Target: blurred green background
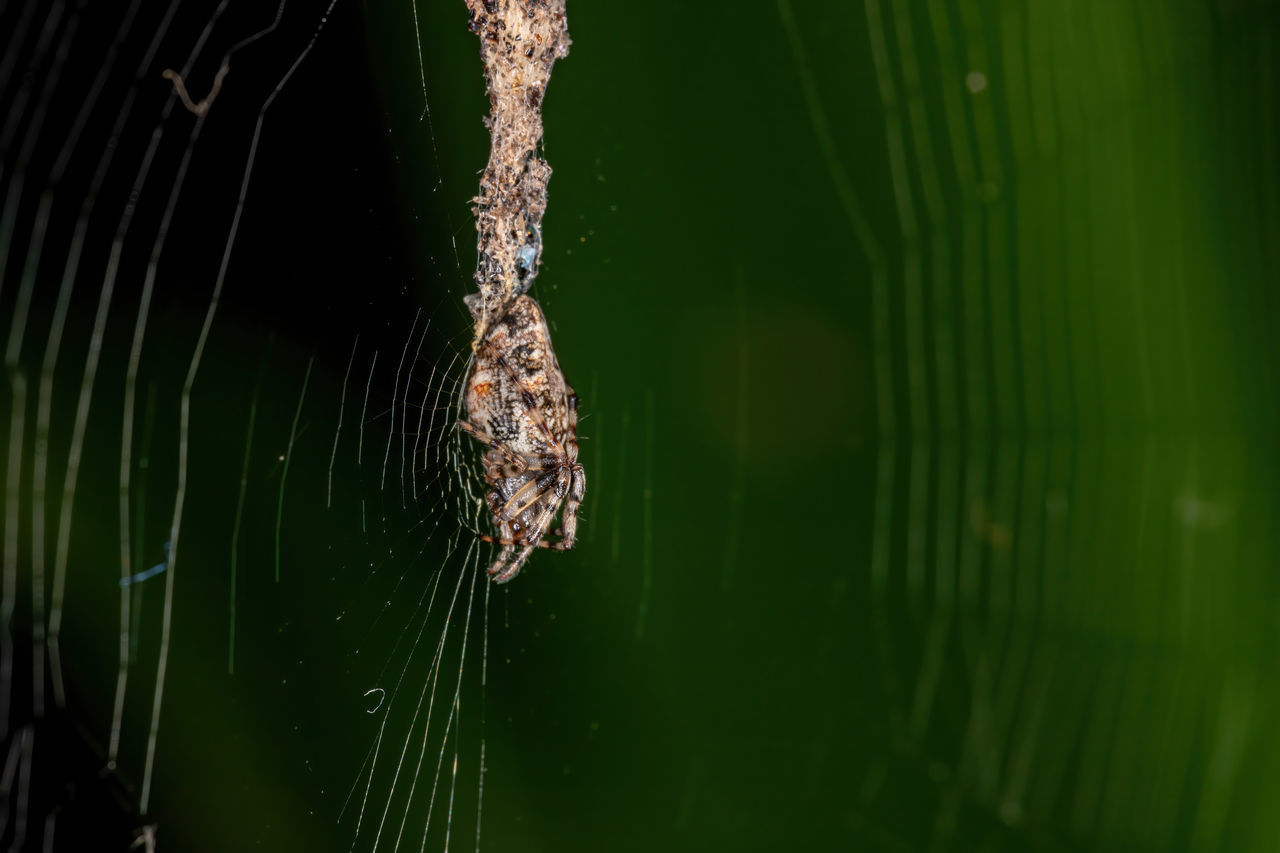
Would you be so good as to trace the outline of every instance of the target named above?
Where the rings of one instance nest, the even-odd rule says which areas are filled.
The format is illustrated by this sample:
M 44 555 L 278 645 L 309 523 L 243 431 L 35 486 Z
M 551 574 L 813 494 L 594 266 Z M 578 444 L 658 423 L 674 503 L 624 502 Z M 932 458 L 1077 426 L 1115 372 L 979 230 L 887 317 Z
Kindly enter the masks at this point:
M 563 371 L 581 395 L 587 492 L 576 551 L 538 554 L 506 588 L 473 581 L 491 557 L 474 543 L 474 451 L 448 431 L 469 335 L 460 297 L 470 288 L 475 231 L 468 210 L 488 146 L 488 109 L 462 2 L 287 6 L 281 28 L 238 53 L 200 136 L 177 110 L 137 210 L 95 389 L 67 576 L 62 645 L 68 702 L 37 727 L 34 765 L 48 784 L 28 807 L 157 829 L 158 850 L 1270 850 L 1279 845 L 1280 185 L 1277 180 L 1277 6 L 1251 1 L 569 3 L 570 55 L 557 65 L 545 102 L 546 153 L 554 170 L 535 294 L 550 320 Z M 162 10 L 143 10 L 80 150 L 85 177 L 51 176 L 61 136 L 26 165 L 9 145 L 14 247 L 0 292 L 0 317 L 22 318 L 19 247 L 31 244 L 41 186 L 54 193 L 57 264 L 121 100 Z M 154 72 L 103 192 L 56 377 L 51 458 L 59 484 L 116 215 L 168 92 Z M 28 326 L 5 322 L 11 350 L 7 538 L 20 592 L 14 639 L 25 655 L 35 388 L 61 271 L 39 267 Z M 131 506 L 129 575 L 164 559 L 177 493 L 181 390 L 230 229 L 236 230 L 224 289 L 191 399 L 190 474 L 172 571 L 130 589 L 130 649 L 120 749 L 113 775 L 96 774 L 108 753 L 120 647 L 119 508 Z M 141 282 L 185 150 L 195 153 L 161 260 L 134 408 L 133 478 L 120 489 L 122 398 Z M 59 88 L 68 126 L 103 61 L 118 12 L 85 11 Z M 270 21 L 269 9 L 231 5 L 194 66 L 192 92 L 207 92 L 220 52 Z M 217 7 L 181 10 L 153 68 L 179 64 Z M 151 728 L 165 583 L 173 583 L 170 657 L 158 731 Z M 41 54 L 41 12 L 15 65 L 47 69 L 75 12 L 55 22 Z M 43 740 L 82 743 L 84 755 L 41 766 Z M 328 12 L 317 42 L 266 112 L 259 111 Z M 156 735 L 153 790 L 138 815 L 148 737 Z M 16 690 L 7 749 L 25 767 Z M 5 84 L 17 141 L 33 125 Z M 241 219 L 237 199 L 249 152 L 255 152 Z M 115 806 L 93 806 L 95 785 L 112 785 Z

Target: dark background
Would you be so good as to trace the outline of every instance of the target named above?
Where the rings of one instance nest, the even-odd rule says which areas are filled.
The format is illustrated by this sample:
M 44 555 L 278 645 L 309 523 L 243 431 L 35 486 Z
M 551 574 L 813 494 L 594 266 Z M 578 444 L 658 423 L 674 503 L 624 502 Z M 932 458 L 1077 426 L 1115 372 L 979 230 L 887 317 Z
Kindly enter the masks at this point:
M 491 558 L 476 544 L 471 449 L 455 441 L 448 404 L 462 379 L 470 335 L 461 297 L 472 287 L 474 231 L 468 210 L 487 153 L 481 69 L 462 3 L 288 3 L 277 27 L 231 53 L 222 88 L 203 123 L 175 104 L 162 69 L 181 66 L 213 22 L 186 80 L 202 99 L 229 50 L 270 23 L 276 8 L 257 3 L 26 4 L 0 6 L 4 241 L 0 317 L 8 356 L 5 578 L 13 578 L 15 660 L 0 788 L 8 806 L 3 839 L 37 849 L 122 849 L 153 825 L 158 849 L 1263 849 L 1277 836 L 1271 804 L 1280 781 L 1276 719 L 1277 14 L 1267 2 L 569 4 L 569 58 L 558 62 L 545 105 L 546 156 L 554 168 L 536 296 L 546 309 L 561 365 L 583 399 L 582 458 L 588 467 L 579 549 L 536 555 L 515 583 L 489 590 L 473 580 Z M 49 478 L 43 505 L 50 520 L 68 505 L 62 485 L 99 296 L 113 287 L 73 508 L 61 647 L 64 705 L 36 710 L 30 651 L 51 614 L 56 523 L 46 522 L 42 581 L 36 547 L 36 396 L 66 264 L 96 168 L 113 157 L 90 216 L 52 384 Z M 168 571 L 130 588 L 126 682 L 118 760 L 107 766 L 121 641 L 121 436 L 134 413 L 127 489 L 129 576 L 166 559 L 185 434 L 188 470 L 176 557 Z M 125 406 L 148 267 L 176 187 L 137 363 L 136 398 Z M 158 729 L 151 726 L 167 584 L 172 584 L 171 633 Z M 218 302 L 182 428 L 183 385 L 216 290 Z M 391 781 L 401 751 L 426 769 Z M 111 279 L 113 237 L 134 202 Z M 423 464 L 403 462 L 402 446 L 429 449 Z M 143 809 L 148 735 L 156 758 Z M 137 14 L 116 49 L 111 47 L 128 8 Z

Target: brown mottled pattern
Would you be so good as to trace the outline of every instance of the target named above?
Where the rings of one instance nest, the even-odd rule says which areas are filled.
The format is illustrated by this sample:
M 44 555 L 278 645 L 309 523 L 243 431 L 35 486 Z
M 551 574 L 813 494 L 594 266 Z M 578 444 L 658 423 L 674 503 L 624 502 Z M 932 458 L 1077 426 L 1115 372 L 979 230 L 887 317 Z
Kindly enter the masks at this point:
M 466 386 L 465 402 L 469 421 L 459 421 L 459 427 L 488 448 L 484 455 L 485 480 L 491 488 L 486 498 L 498 535 L 480 537 L 503 546 L 488 572 L 500 583 L 514 578 L 536 546 L 568 551 L 575 543 L 577 509 L 585 492 L 585 472 L 578 458 L 576 435 L 576 396 L 560 370 L 540 306 L 529 296 L 518 296 L 476 352 L 476 358 Z M 557 512 L 562 516 L 559 543 L 544 538 Z
M 563 443 L 567 434 L 567 396 L 570 390 L 560 370 L 551 342 L 546 322 L 536 301 L 527 296 L 519 296 L 477 353 L 475 365 L 467 387 L 466 406 L 471 423 L 518 454 L 547 455 L 555 453 L 539 424 L 544 421 L 557 441 Z M 541 419 L 530 411 L 523 398 L 526 391 L 532 394 Z M 500 359 L 511 369 L 503 368 Z
M 527 293 L 538 271 L 542 246 L 541 227 L 551 169 L 541 155 L 543 135 L 541 105 L 555 60 L 567 56 L 569 45 L 564 0 L 467 0 L 471 30 L 479 36 L 491 111 L 486 123 L 491 135 L 491 154 L 472 208 L 477 228 L 477 267 L 474 278 L 479 292 L 466 299 L 476 325 L 472 348 L 477 348 L 518 295 Z

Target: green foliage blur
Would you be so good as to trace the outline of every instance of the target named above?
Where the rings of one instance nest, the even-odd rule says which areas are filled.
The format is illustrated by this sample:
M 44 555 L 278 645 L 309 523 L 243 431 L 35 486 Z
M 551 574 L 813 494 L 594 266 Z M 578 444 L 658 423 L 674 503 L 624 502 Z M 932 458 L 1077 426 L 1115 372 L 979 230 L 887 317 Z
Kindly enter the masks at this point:
M 553 322 L 561 363 L 584 397 L 583 452 L 590 474 L 583 545 L 568 559 L 538 559 L 519 584 L 538 634 L 521 638 L 528 656 L 501 672 L 491 730 L 505 758 L 491 762 L 485 841 L 498 850 L 1269 849 L 1276 839 L 1280 749 L 1276 736 L 1278 354 L 1272 323 L 1280 314 L 1280 187 L 1277 183 L 1276 7 L 1267 3 L 778 2 L 569 5 L 573 50 L 556 68 L 544 111 L 553 176 L 537 295 Z M 442 169 L 483 166 L 473 51 L 448 14 L 434 9 L 422 29 L 427 88 Z M 389 13 L 385 96 L 405 112 L 420 98 L 410 52 Z

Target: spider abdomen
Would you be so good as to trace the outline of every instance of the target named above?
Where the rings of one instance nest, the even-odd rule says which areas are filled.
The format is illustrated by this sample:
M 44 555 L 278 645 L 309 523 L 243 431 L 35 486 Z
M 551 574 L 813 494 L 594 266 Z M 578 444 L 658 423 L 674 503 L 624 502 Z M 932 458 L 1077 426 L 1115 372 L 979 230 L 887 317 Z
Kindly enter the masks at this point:
M 521 296 L 515 300 L 507 314 L 492 329 L 484 344 L 477 352 L 476 362 L 469 381 L 465 403 L 470 422 L 519 454 L 548 455 L 552 452 L 541 424 L 531 414 L 526 395 L 532 395 L 533 405 L 556 441 L 564 441 L 567 420 L 567 386 L 551 345 L 549 332 L 539 306 L 531 297 Z

